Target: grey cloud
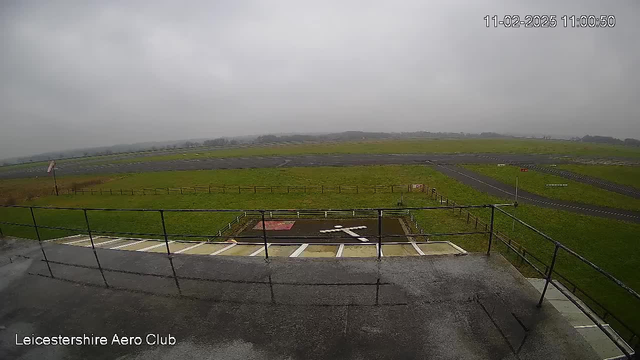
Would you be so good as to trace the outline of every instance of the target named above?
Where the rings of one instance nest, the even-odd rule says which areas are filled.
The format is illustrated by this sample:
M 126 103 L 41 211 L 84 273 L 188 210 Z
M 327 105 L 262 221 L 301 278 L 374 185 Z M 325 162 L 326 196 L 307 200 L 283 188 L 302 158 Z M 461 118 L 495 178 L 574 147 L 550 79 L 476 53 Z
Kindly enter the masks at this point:
M 578 135 L 593 134 L 640 138 L 638 93 L 640 85 L 637 17 L 640 13 L 637 1 L 552 1 L 522 2 L 493 0 L 484 2 L 382 1 L 191 1 L 186 3 L 154 1 L 74 2 L 3 2 L 0 9 L 0 79 L 0 158 L 73 148 L 131 142 L 283 132 L 341 131 L 345 130 L 408 131 L 523 132 Z M 615 14 L 618 20 L 615 29 L 524 29 L 484 28 L 484 15 L 523 14 Z

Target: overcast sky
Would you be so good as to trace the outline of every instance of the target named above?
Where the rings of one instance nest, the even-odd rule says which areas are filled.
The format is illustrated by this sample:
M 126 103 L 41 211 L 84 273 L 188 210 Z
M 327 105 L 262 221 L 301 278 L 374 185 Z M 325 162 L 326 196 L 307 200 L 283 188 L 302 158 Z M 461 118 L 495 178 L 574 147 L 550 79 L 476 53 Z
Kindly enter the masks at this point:
M 349 1 L 279 1 L 37 1 L 0 1 L 0 158 L 75 148 L 137 142 L 287 132 L 316 132 L 349 130 L 394 131 L 514 132 L 527 133 L 580 135 L 591 134 L 640 138 L 640 1 L 549 0 L 545 1 Z M 484 15 L 519 14 L 556 14 L 559 22 L 555 29 L 529 29 L 485 28 Z M 617 21 L 614 29 L 564 29 L 560 17 L 565 14 L 615 14 Z

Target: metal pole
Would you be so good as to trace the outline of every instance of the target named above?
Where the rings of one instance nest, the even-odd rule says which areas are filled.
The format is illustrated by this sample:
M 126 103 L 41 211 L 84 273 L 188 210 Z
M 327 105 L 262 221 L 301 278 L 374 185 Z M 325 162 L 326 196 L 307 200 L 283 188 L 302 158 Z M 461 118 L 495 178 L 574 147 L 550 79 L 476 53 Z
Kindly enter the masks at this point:
M 38 228 L 33 210 L 33 207 L 30 207 L 30 210 L 35 230 L 43 256 L 46 263 L 49 271 L 52 278 L 54 277 L 52 273 L 48 259 L 44 250 Z
M 494 223 L 494 218 L 495 208 L 492 204 L 491 206 L 491 210 L 492 208 L 491 215 L 490 232 L 488 246 L 487 255 L 491 254 L 490 253 L 493 235 Z
M 265 217 L 264 210 L 261 210 L 262 226 L 262 230 L 264 243 L 265 251 L 265 259 L 269 260 L 268 259 L 269 257 L 268 254 L 268 248 L 266 230 Z
M 56 194 L 57 197 L 59 195 L 57 183 L 55 172 L 55 164 L 52 170 L 53 172 L 54 185 Z
M 378 210 L 378 249 L 377 256 L 380 261 L 382 253 L 381 251 L 381 249 L 382 243 L 381 245 L 382 233 L 382 210 Z
M 553 271 L 558 251 L 559 247 L 558 243 L 556 243 L 554 251 L 554 253 L 551 264 L 548 271 L 545 284 L 538 304 L 537 307 L 541 307 L 546 292 L 550 281 L 551 281 Z
M 104 275 L 104 273 L 99 260 L 95 247 L 90 226 L 86 209 L 83 209 L 83 211 L 86 223 L 87 229 L 89 235 L 92 248 L 97 264 L 106 287 L 108 288 L 109 286 Z
M 519 202 L 518 201 L 518 176 L 516 176 L 515 191 L 515 203 Z M 515 219 L 513 219 L 512 224 L 512 231 L 516 230 L 515 229 Z M 518 207 L 514 207 L 514 216 L 515 216 L 517 208 Z
M 163 210 L 159 210 L 161 217 L 163 231 L 165 242 L 167 253 L 169 257 L 171 255 L 168 242 L 168 237 L 166 229 L 165 221 L 164 216 L 164 212 Z

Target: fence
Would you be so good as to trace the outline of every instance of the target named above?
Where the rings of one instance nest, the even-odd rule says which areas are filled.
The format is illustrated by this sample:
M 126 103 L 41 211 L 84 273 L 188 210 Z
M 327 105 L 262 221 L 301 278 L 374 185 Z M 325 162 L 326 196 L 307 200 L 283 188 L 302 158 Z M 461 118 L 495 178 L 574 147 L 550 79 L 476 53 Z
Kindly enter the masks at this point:
M 366 193 L 400 193 L 419 192 L 424 193 L 428 187 L 423 184 L 404 184 L 396 185 L 393 184 L 389 185 L 276 185 L 272 186 L 268 185 L 204 185 L 184 187 L 148 188 L 94 188 L 68 189 L 60 191 L 61 194 L 76 195 L 160 195 L 219 193 L 239 194 L 244 193 L 345 193 L 353 194 Z
M 33 228 L 50 275 L 54 277 L 42 241 L 40 229 L 53 229 L 88 233 L 96 264 L 107 287 L 104 271 L 114 271 L 110 269 L 102 269 L 93 239 L 94 234 L 110 234 L 144 236 L 156 236 L 164 239 L 168 258 L 173 269 L 172 255 L 169 245 L 169 237 L 200 238 L 204 235 L 169 233 L 166 228 L 165 213 L 236 213 L 240 214 L 223 229 L 231 228 L 235 223 L 240 223 L 241 217 L 256 216 L 262 221 L 261 236 L 243 236 L 233 235 L 235 239 L 260 239 L 263 246 L 265 259 L 269 259 L 269 239 L 277 241 L 294 238 L 303 241 L 314 239 L 328 239 L 328 236 L 269 236 L 266 231 L 265 222 L 266 218 L 287 216 L 296 217 L 304 216 L 315 217 L 324 215 L 343 216 L 347 214 L 363 216 L 375 216 L 377 220 L 377 242 L 373 243 L 377 249 L 377 258 L 381 258 L 383 245 L 382 238 L 395 237 L 407 238 L 411 237 L 488 234 L 487 255 L 491 252 L 494 237 L 516 254 L 546 281 L 538 305 L 542 306 L 549 284 L 554 286 L 579 308 L 631 359 L 632 353 L 581 303 L 566 293 L 568 288 L 573 288 L 571 292 L 604 310 L 603 319 L 609 317 L 616 320 L 618 328 L 629 334 L 622 339 L 632 346 L 637 347 L 640 343 L 638 335 L 628 324 L 610 311 L 556 270 L 559 252 L 567 254 L 602 275 L 615 286 L 636 301 L 640 300 L 640 295 L 615 277 L 569 248 L 528 224 L 505 211 L 501 208 L 512 204 L 468 205 L 458 205 L 432 188 L 429 197 L 437 199 L 446 206 L 428 207 L 336 209 L 293 210 L 289 209 L 254 209 L 250 210 L 234 209 L 139 209 L 77 208 L 22 206 L 16 205 L 12 206 L 4 205 L 0 207 L 28 209 L 32 222 L 28 224 L 0 221 L 0 225 L 20 226 Z M 467 223 L 474 222 L 475 231 L 469 232 L 441 233 L 426 233 L 419 227 L 419 233 L 396 235 L 383 233 L 382 220 L 384 215 L 408 214 L 415 221 L 413 211 L 434 210 L 458 212 L 459 216 L 465 211 Z M 162 233 L 151 233 L 92 230 L 88 216 L 89 212 L 133 212 L 156 213 L 162 228 Z M 494 228 L 496 210 L 545 239 L 554 246 L 553 256 L 549 264 L 525 250 L 503 234 L 497 233 Z M 34 209 L 59 210 L 68 210 L 82 212 L 87 228 L 57 227 L 38 225 Z M 489 223 L 484 222 L 469 212 L 474 209 L 491 209 L 491 218 Z M 218 240 L 229 239 L 231 235 L 224 235 L 222 229 L 216 234 L 203 236 Z M 332 239 L 352 238 L 349 236 L 331 236 Z M 554 280 L 554 275 L 560 279 L 560 283 Z M 385 242 L 385 244 L 396 244 L 400 242 Z M 177 283 L 178 279 L 174 271 L 174 277 Z M 562 286 L 563 281 L 568 287 Z
M 538 305 L 541 305 L 549 284 L 553 285 L 581 310 L 605 333 L 628 358 L 632 358 L 632 355 L 624 345 L 619 342 L 615 335 L 611 334 L 588 310 L 593 312 L 602 320 L 610 319 L 614 320 L 615 330 L 623 334 L 622 339 L 637 352 L 640 345 L 640 334 L 591 295 L 556 269 L 556 261 L 560 250 L 572 256 L 601 274 L 610 281 L 623 289 L 635 299 L 640 300 L 638 293 L 596 265 L 574 251 L 528 224 L 508 213 L 498 207 L 492 208 L 491 219 L 489 223 L 483 221 L 464 207 L 457 207 L 455 202 L 433 188 L 428 191 L 431 199 L 438 201 L 443 205 L 453 207 L 454 214 L 457 208 L 459 216 L 466 214 L 466 224 L 472 223 L 476 229 L 481 228 L 490 229 L 491 237 L 496 239 L 520 259 L 520 265 L 525 263 L 531 267 L 536 274 L 546 279 L 545 286 Z M 493 228 L 495 209 L 552 243 L 554 247 L 553 256 L 550 263 L 547 263 L 505 234 Z M 584 305 L 577 302 L 567 292 L 589 304 L 589 309 L 587 310 Z M 559 279 L 559 283 L 552 281 L 554 276 Z

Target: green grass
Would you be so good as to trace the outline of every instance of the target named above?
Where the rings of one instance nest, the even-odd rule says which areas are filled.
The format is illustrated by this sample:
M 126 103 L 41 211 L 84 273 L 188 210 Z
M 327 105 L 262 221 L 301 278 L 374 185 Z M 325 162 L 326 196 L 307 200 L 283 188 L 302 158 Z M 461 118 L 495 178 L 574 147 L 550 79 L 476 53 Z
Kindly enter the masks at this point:
M 492 153 L 557 154 L 600 157 L 605 156 L 615 156 L 640 157 L 640 149 L 629 147 L 599 144 L 593 144 L 563 141 L 516 139 L 435 139 L 433 140 L 399 140 L 354 142 L 314 144 L 283 145 L 267 147 L 255 147 L 194 152 L 180 151 L 175 154 L 166 155 L 141 157 L 136 159 L 142 161 L 154 161 L 216 157 L 264 156 L 275 155 L 332 154 L 369 154 L 406 153 Z M 129 162 L 133 159 L 121 159 L 113 162 Z
M 465 165 L 464 167 L 468 169 L 493 178 L 501 182 L 515 187 L 515 179 L 518 175 L 518 187 L 523 190 L 553 199 L 578 202 L 588 204 L 631 210 L 640 210 L 640 200 L 620 194 L 575 181 L 570 180 L 562 177 L 530 170 L 527 172 L 521 172 L 519 167 L 513 166 L 509 166 L 499 167 L 495 165 Z M 547 187 L 546 184 L 567 184 L 567 187 Z
M 424 183 L 434 187 L 457 202 L 467 204 L 502 203 L 503 200 L 479 192 L 426 166 L 376 166 L 372 167 L 339 167 L 198 171 L 131 174 L 112 181 L 109 186 L 138 187 L 186 186 L 213 183 L 271 185 L 289 184 L 293 185 L 314 184 L 334 185 L 344 184 Z M 637 236 L 640 232 L 640 224 L 636 224 L 526 205 L 521 205 L 517 210 L 517 216 L 573 249 L 634 288 L 640 290 L 640 248 L 637 244 Z M 312 208 L 394 207 L 400 194 L 300 194 L 213 194 L 124 196 L 96 195 L 68 195 L 57 197 L 44 197 L 27 202 L 27 204 L 78 207 L 135 208 Z M 569 257 L 561 253 L 556 268 L 602 303 L 640 330 L 640 314 L 635 310 L 638 305 L 595 271 Z M 162 233 L 159 213 L 104 212 L 89 212 L 93 230 L 108 230 Z M 237 214 L 225 214 L 166 213 L 168 233 L 213 234 Z M 496 212 L 495 229 L 505 233 L 523 245 L 530 252 L 550 264 L 553 247 L 551 243 L 518 224 L 512 231 L 512 221 L 504 215 Z M 466 216 L 442 209 L 416 212 L 418 221 L 426 232 L 473 231 L 473 224 L 466 224 Z M 37 209 L 36 216 L 40 225 L 85 228 L 82 211 L 58 211 Z M 486 251 L 487 237 L 482 235 L 448 238 L 469 251 Z M 0 208 L 0 217 L 5 221 L 31 223 L 29 210 Z M 407 206 L 431 206 L 436 204 L 421 192 L 403 196 Z M 6 234 L 34 238 L 33 229 L 1 225 Z M 47 238 L 69 235 L 79 232 L 42 229 L 42 235 Z M 489 209 L 481 209 L 473 212 L 488 220 Z M 504 249 L 499 243 L 494 243 L 494 249 Z M 528 275 L 532 271 L 522 270 Z
M 640 166 L 607 165 L 558 165 L 557 167 L 560 169 L 568 170 L 576 173 L 603 179 L 606 180 L 623 185 L 631 186 L 640 189 Z

